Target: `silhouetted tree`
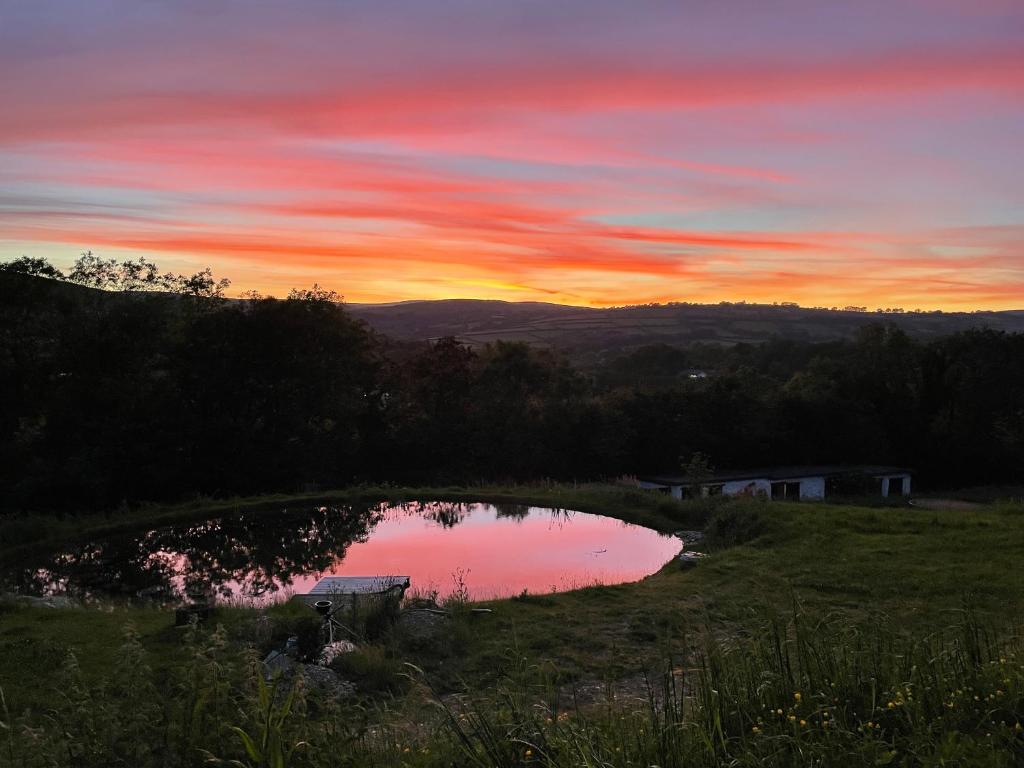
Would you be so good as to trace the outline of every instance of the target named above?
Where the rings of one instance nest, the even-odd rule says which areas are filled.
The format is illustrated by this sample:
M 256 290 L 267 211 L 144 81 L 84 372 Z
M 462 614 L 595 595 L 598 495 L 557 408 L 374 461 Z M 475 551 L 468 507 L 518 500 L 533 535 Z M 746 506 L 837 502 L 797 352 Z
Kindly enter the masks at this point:
M 45 259 L 23 256 L 8 262 L 0 263 L 0 274 L 19 274 L 60 280 L 64 279 L 64 274 Z

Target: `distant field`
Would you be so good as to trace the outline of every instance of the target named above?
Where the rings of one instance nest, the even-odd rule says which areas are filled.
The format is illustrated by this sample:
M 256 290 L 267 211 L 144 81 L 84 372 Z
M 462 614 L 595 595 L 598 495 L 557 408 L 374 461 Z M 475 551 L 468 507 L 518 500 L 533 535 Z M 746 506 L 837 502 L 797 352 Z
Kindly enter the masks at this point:
M 605 309 L 593 309 L 552 304 L 465 300 L 410 302 L 384 305 L 350 304 L 348 309 L 380 332 L 405 340 L 420 340 L 452 335 L 474 346 L 498 340 L 520 341 L 564 350 L 581 359 L 594 359 L 608 353 L 624 352 L 646 344 L 663 343 L 681 346 L 696 343 L 736 344 L 761 342 L 773 338 L 818 342 L 849 338 L 862 326 L 874 322 L 894 323 L 915 337 L 928 338 L 979 326 L 1008 331 L 1024 331 L 1024 311 L 961 313 L 883 313 L 820 310 L 786 306 L 752 305 L 658 305 Z

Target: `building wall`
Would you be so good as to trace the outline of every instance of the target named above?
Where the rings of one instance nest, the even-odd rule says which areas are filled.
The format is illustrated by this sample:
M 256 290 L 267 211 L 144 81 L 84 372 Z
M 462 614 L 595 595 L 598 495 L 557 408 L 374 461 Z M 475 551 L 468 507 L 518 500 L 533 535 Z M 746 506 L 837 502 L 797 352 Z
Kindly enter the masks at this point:
M 909 496 L 911 492 L 911 476 L 908 474 L 897 474 L 894 475 L 881 476 L 881 493 L 883 497 L 888 497 L 889 493 L 889 483 L 891 479 L 903 478 L 903 496 Z
M 771 488 L 770 480 L 765 479 L 756 479 L 752 480 L 745 480 L 725 482 L 723 485 L 723 494 L 728 495 L 740 495 L 746 493 L 753 495 L 764 494 L 770 496 Z
M 800 499 L 823 499 L 825 496 L 825 477 L 807 477 L 805 478 L 800 478 Z
M 763 478 L 729 481 L 721 484 L 723 495 L 762 494 L 771 498 L 771 481 Z M 826 479 L 822 476 L 791 478 L 784 482 L 800 482 L 800 499 L 814 500 L 826 498 Z M 876 486 L 884 497 L 889 496 L 889 480 L 896 478 L 903 478 L 903 495 L 909 495 L 911 488 L 911 475 L 904 473 L 877 477 L 880 486 Z M 637 480 L 636 485 L 641 488 L 666 491 L 675 499 L 682 499 L 684 495 L 684 485 L 666 485 Z M 708 487 L 706 484 L 702 490 L 703 495 L 708 495 Z

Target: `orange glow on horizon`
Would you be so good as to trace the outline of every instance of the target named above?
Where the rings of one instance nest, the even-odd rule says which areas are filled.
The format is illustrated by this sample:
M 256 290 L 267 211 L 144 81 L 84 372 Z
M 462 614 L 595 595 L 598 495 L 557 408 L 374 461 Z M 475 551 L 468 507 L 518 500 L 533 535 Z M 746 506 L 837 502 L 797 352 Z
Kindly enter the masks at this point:
M 1024 9 L 996 0 L 922 6 L 912 0 L 865 0 L 852 9 L 825 3 L 796 8 L 754 4 L 740 13 L 712 4 L 626 4 L 589 0 L 572 14 L 541 3 L 509 7 L 479 3 L 315 4 L 237 8 L 231 2 L 204 10 L 114 1 L 99 13 L 67 0 L 52 0 L 60 12 L 27 5 L 7 12 L 0 33 L 5 117 L 0 126 L 0 261 L 25 255 L 46 257 L 64 269 L 86 248 L 110 258 L 146 256 L 175 271 L 208 267 L 233 281 L 232 291 L 278 294 L 317 282 L 358 303 L 472 297 L 605 307 L 660 302 L 794 302 L 808 306 L 960 310 L 1024 308 L 1024 49 L 1018 44 Z

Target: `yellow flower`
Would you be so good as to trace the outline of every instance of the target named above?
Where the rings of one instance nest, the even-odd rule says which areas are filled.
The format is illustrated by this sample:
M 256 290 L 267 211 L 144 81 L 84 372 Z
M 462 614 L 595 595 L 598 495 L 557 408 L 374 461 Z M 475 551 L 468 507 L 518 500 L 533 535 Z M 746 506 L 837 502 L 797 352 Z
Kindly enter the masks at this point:
M 788 719 L 790 722 L 794 722 L 796 719 L 797 718 L 793 715 L 790 715 L 789 714 Z
M 1019 722 L 1017 722 L 1014 727 L 1014 730 L 1019 733 L 1020 732 L 1024 731 L 1024 726 Z
M 526 749 L 525 753 L 525 757 L 529 758 L 532 757 L 533 753 L 531 749 Z
M 761 729 L 758 726 L 753 726 L 752 728 L 752 732 L 755 734 L 761 733 L 760 732 Z
M 794 696 L 795 701 L 799 703 L 802 699 L 801 693 L 800 692 L 796 692 L 795 691 Z
M 806 720 L 802 719 L 799 722 L 800 726 L 803 727 L 807 725 L 807 724 Z
M 780 708 L 779 708 L 776 710 L 776 714 L 780 716 L 783 714 L 783 710 Z

